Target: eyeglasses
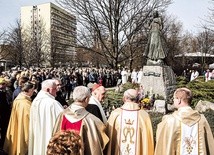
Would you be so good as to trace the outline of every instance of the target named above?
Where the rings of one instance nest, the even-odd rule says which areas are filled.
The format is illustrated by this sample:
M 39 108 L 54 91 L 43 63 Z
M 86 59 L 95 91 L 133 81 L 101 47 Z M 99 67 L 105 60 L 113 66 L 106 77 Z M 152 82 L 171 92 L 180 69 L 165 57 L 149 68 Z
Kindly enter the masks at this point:
M 62 84 L 57 84 L 57 86 L 62 86 Z

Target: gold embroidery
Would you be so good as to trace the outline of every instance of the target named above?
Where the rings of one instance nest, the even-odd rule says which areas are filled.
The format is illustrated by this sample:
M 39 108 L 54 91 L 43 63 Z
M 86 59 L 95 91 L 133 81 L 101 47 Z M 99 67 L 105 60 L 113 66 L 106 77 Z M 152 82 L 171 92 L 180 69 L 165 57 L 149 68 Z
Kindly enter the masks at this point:
M 191 154 L 191 153 L 196 144 L 196 142 L 193 138 L 192 136 L 188 137 L 185 137 L 184 140 L 185 144 L 186 148 L 185 146 L 187 152 L 189 153 L 187 154 Z
M 128 153 L 130 153 L 131 147 L 130 149 L 129 144 L 127 144 L 126 151 Z
M 123 134 L 125 139 L 121 141 L 124 143 L 127 142 L 127 137 L 129 134 L 130 143 L 132 143 L 133 145 L 134 141 L 132 139 L 134 135 L 135 131 L 136 130 L 132 127 L 129 126 L 131 125 L 124 127 L 123 130 Z M 133 121 L 134 123 L 134 120 Z
M 131 121 L 129 118 L 128 121 L 125 119 L 125 123 L 128 125 L 133 125 L 134 121 L 135 120 Z
M 136 154 L 136 148 L 137 124 L 138 123 L 137 116 L 137 112 L 129 113 L 131 112 L 125 111 L 121 117 L 121 121 L 120 140 L 120 155 L 132 155 Z

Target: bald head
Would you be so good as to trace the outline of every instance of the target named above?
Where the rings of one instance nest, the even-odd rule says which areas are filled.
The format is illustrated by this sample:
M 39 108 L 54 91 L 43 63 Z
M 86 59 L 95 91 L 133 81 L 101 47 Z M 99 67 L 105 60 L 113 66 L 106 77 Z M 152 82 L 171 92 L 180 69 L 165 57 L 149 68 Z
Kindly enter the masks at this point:
M 138 97 L 138 91 L 134 89 L 129 89 L 124 92 L 124 97 L 123 95 L 124 102 L 128 102 L 133 101 L 131 102 L 136 102 Z

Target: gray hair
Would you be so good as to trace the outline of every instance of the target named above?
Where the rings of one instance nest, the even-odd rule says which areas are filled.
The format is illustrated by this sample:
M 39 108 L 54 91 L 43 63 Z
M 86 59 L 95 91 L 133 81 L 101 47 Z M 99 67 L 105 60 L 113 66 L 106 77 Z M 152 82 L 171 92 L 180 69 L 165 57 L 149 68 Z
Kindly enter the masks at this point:
M 52 88 L 56 86 L 56 83 L 54 79 L 48 79 L 44 81 L 43 81 L 41 85 L 41 89 L 44 90 L 48 88 Z
M 76 101 L 81 101 L 79 102 L 84 101 L 85 98 L 90 97 L 91 93 L 90 95 L 90 91 L 89 88 L 88 88 L 84 86 L 79 86 L 75 87 L 75 88 L 73 92 L 73 100 Z
M 61 82 L 61 79 L 59 78 L 52 78 L 56 81 Z
M 133 89 L 129 89 L 124 92 L 124 97 L 125 97 L 130 100 L 133 101 L 137 101 L 138 97 L 138 93 L 137 90 Z

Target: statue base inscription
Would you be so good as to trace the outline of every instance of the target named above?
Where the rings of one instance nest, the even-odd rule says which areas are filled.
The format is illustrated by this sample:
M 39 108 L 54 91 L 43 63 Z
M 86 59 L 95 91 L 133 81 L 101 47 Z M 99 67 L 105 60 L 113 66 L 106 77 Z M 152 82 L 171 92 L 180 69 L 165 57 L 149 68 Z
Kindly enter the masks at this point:
M 141 82 L 142 86 L 143 84 L 145 94 L 149 93 L 150 95 L 153 94 L 161 96 L 165 98 L 166 100 L 169 95 L 169 94 L 173 93 L 176 87 L 176 84 L 175 75 L 173 71 L 170 66 L 166 66 L 162 65 L 164 66 L 144 66 L 143 69 L 143 76 Z

